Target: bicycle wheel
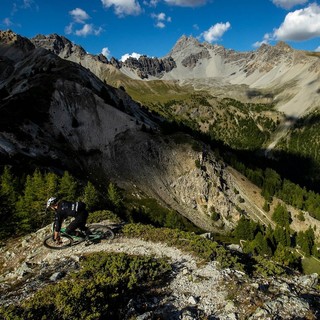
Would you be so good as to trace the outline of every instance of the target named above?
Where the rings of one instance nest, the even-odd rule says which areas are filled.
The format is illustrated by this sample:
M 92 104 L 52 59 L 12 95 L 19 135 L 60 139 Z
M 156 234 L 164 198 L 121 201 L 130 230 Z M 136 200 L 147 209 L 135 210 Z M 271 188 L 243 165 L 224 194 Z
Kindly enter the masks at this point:
M 90 225 L 89 228 L 93 236 L 99 236 L 99 239 L 104 240 L 110 240 L 114 239 L 115 236 L 113 231 L 108 227 L 104 225 L 100 225 L 96 224 L 97 225 Z
M 61 234 L 60 237 L 62 241 L 62 244 L 57 244 L 52 235 L 48 236 L 45 238 L 43 243 L 45 247 L 56 250 L 59 250 L 64 249 L 71 246 L 73 244 L 73 240 L 72 237 L 69 236 L 64 234 Z

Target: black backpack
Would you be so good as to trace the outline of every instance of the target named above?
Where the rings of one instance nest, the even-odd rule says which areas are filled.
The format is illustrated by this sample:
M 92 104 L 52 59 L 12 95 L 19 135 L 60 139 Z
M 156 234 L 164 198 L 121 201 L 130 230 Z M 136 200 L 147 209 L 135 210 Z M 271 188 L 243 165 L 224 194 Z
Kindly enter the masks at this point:
M 66 201 L 62 201 L 61 204 L 61 210 L 67 213 L 67 215 L 75 216 L 78 213 L 76 212 L 81 212 L 86 210 L 86 205 L 84 202 L 80 201 L 74 202 Z

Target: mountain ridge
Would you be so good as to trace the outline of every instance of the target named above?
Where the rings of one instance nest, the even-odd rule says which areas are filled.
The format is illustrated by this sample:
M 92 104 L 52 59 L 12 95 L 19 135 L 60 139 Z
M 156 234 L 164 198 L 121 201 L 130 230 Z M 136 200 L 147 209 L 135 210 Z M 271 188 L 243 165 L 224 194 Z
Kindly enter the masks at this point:
M 320 59 L 309 52 L 294 49 L 285 43 L 280 41 L 274 46 L 264 44 L 255 51 L 240 52 L 217 45 L 212 45 L 208 43 L 201 43 L 193 37 L 182 36 L 178 40 L 172 50 L 162 58 L 148 58 L 142 55 L 139 59 L 131 58 L 124 62 L 118 61 L 112 57 L 110 61 L 98 58 L 102 56 L 84 55 L 82 50 L 76 48 L 70 56 L 66 56 L 63 50 L 57 53 L 62 57 L 82 64 L 87 67 L 101 79 L 107 77 L 102 68 L 109 69 L 113 67 L 124 75 L 135 80 L 140 79 L 146 81 L 160 79 L 164 81 L 177 81 L 181 84 L 190 83 L 195 85 L 200 84 L 205 89 L 214 91 L 214 82 L 208 80 L 217 79 L 221 85 L 245 85 L 253 89 L 264 90 L 276 95 L 275 101 L 278 110 L 291 117 L 299 117 L 318 106 L 318 89 L 317 81 L 320 68 Z M 41 36 L 42 44 L 37 40 L 40 36 L 30 40 L 37 46 L 42 46 L 46 36 Z M 106 67 L 99 66 L 100 61 Z M 50 45 L 43 46 L 48 49 Z M 53 36 L 47 36 L 50 40 Z

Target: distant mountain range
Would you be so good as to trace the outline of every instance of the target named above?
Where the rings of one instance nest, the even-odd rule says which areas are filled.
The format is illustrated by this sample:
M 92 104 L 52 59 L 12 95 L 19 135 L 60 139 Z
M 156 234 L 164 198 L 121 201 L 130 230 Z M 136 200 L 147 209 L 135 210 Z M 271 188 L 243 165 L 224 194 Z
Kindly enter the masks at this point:
M 133 79 L 155 80 L 156 79 L 177 81 L 181 84 L 190 84 L 197 89 L 214 90 L 211 88 L 232 85 L 238 86 L 244 85 L 246 90 L 268 93 L 276 104 L 278 110 L 289 116 L 298 117 L 319 106 L 319 93 L 320 53 L 295 50 L 285 43 L 280 42 L 274 46 L 263 44 L 257 51 L 241 52 L 229 50 L 221 46 L 201 43 L 196 38 L 183 36 L 179 39 L 171 51 L 164 58 L 150 58 L 143 56 L 137 59 L 131 57 L 124 62 L 119 61 L 113 58 L 109 61 L 102 55 L 94 56 L 86 53 L 84 49 L 72 43 L 66 38 L 54 34 L 47 36 L 40 35 L 30 40 L 37 46 L 50 50 L 62 58 L 79 63 L 88 68 L 100 78 L 105 77 L 106 70 L 115 73 L 112 66 L 125 75 Z

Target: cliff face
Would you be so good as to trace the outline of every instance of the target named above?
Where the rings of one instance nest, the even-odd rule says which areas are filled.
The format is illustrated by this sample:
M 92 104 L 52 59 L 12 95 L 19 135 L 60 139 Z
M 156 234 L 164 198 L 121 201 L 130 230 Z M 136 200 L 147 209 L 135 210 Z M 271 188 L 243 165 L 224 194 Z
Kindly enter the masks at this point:
M 163 74 L 169 72 L 176 67 L 174 60 L 170 57 L 162 59 L 154 58 L 149 58 L 145 56 L 141 56 L 139 59 L 129 58 L 123 62 L 120 66 L 120 68 L 126 68 L 130 70 L 135 70 L 140 79 L 145 79 L 151 76 L 157 78 L 161 78 Z

